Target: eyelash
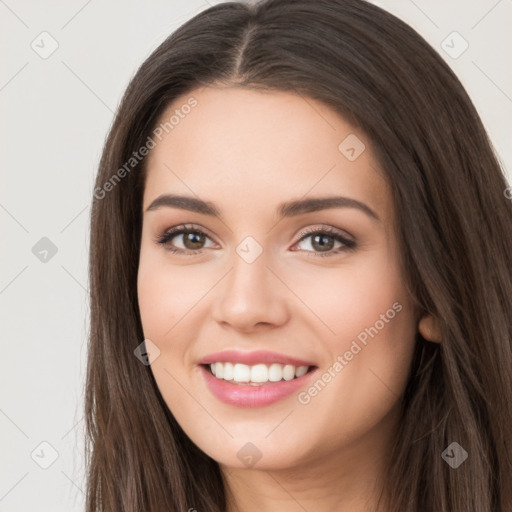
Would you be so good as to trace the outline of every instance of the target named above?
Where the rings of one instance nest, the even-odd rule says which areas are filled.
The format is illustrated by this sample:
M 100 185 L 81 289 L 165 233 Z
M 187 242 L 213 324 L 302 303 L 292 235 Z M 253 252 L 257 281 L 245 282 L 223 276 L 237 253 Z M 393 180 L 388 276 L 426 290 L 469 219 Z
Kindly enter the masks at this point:
M 343 244 L 346 247 L 336 250 L 338 251 L 331 250 L 328 252 L 322 253 L 314 251 L 307 251 L 311 257 L 327 257 L 354 250 L 357 246 L 355 241 L 349 239 L 344 237 L 336 230 L 328 226 L 324 226 L 321 228 L 317 228 L 305 230 L 300 236 L 299 240 L 293 245 L 295 245 L 312 235 L 320 234 L 328 236 Z M 162 245 L 168 252 L 186 255 L 195 255 L 203 253 L 203 249 L 193 250 L 174 248 L 167 245 L 171 240 L 179 235 L 190 233 L 194 233 L 204 235 L 209 238 L 207 234 L 203 230 L 196 226 L 192 225 L 181 225 L 167 230 L 161 235 L 156 238 L 155 242 Z

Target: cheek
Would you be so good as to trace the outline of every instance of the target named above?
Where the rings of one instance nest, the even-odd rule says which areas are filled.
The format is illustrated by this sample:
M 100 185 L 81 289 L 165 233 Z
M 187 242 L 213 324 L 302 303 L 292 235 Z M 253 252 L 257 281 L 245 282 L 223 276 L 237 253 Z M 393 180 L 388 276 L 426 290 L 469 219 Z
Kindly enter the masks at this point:
M 174 323 L 173 315 L 175 314 L 177 302 L 175 293 L 169 293 L 171 283 L 163 277 L 156 267 L 152 267 L 146 264 L 141 261 L 138 277 L 138 298 L 141 320 L 145 337 L 150 339 L 163 337 L 166 331 L 171 328 Z M 178 283 L 172 283 L 173 288 Z
M 163 255 L 159 254 L 160 251 L 145 251 L 143 247 L 139 264 L 137 288 L 140 313 L 144 334 L 148 338 L 153 338 L 163 340 L 169 338 L 182 318 L 191 310 L 203 294 L 190 267 L 177 268 L 177 267 L 170 268 Z
M 182 265 L 170 264 L 167 255 L 164 251 L 156 251 L 142 247 L 139 266 L 137 288 L 141 322 L 145 339 L 151 340 L 160 349 L 160 355 L 151 365 L 151 369 L 161 390 L 168 393 L 172 392 L 168 402 L 175 404 L 182 399 L 179 383 L 183 382 L 190 377 L 189 370 L 197 371 L 194 352 L 196 341 L 201 338 L 201 331 L 208 313 L 208 291 L 214 287 L 219 278 L 207 265 L 200 269 L 193 265 Z
M 151 340 L 160 350 L 159 356 L 153 361 L 150 368 L 165 401 L 171 410 L 187 410 L 187 416 L 194 416 L 194 411 L 189 410 L 190 406 L 189 399 L 180 384 L 186 381 L 186 371 L 187 349 L 190 339 L 194 334 L 188 321 L 191 310 L 198 299 L 198 293 L 190 279 L 190 272 L 166 269 L 166 265 L 159 254 L 152 251 L 145 252 L 143 247 L 141 254 L 137 286 L 140 315 L 145 339 Z
M 288 278 L 294 285 L 294 291 L 304 302 L 320 322 L 319 327 L 325 334 L 324 339 L 338 351 L 344 349 L 347 341 L 355 338 L 361 333 L 360 338 L 364 340 L 364 332 L 376 323 L 379 331 L 390 333 L 393 329 L 392 324 L 399 324 L 401 319 L 410 313 L 397 313 L 400 306 L 404 307 L 408 299 L 401 275 L 392 254 L 387 255 L 383 252 L 374 251 L 363 255 L 345 263 L 341 263 L 338 268 L 321 267 L 305 269 L 293 268 Z
M 346 321 L 338 321 L 337 327 L 350 345 L 345 347 L 348 352 L 357 352 L 357 344 L 362 349 L 356 354 L 360 365 L 365 372 L 361 373 L 362 386 L 368 386 L 374 389 L 380 378 L 399 394 L 407 374 L 414 346 L 415 326 L 411 301 L 395 259 L 387 259 L 383 258 L 355 275 L 350 294 L 343 294 L 339 301 L 346 312 Z M 384 383 L 381 391 L 386 392 Z
M 326 332 L 321 338 L 325 356 L 322 367 L 328 384 L 324 387 L 320 382 L 318 387 L 322 392 L 312 389 L 311 410 L 315 409 L 315 414 L 323 415 L 326 410 L 335 411 L 333 419 L 340 413 L 340 419 L 347 423 L 347 417 L 341 418 L 350 409 L 352 419 L 375 418 L 381 417 L 397 400 L 405 386 L 413 353 L 416 328 L 411 301 L 395 259 L 391 253 L 389 258 L 373 255 L 359 261 L 353 268 L 343 267 L 326 273 L 324 279 L 319 273 L 314 277 L 300 277 L 298 293 L 307 298 L 307 304 L 320 320 L 319 331 Z M 308 392 L 303 401 L 308 401 L 310 397 Z M 343 404 L 343 413 L 338 406 L 339 402 Z

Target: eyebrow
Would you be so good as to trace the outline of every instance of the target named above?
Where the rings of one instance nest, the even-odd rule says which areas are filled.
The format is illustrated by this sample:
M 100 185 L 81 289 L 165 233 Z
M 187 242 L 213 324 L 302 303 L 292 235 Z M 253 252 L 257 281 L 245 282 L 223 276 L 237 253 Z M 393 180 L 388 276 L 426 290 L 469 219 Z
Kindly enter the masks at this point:
M 373 219 L 377 221 L 381 220 L 374 210 L 364 203 L 351 198 L 339 196 L 332 196 L 328 197 L 312 198 L 291 201 L 280 204 L 276 210 L 281 218 L 298 216 L 298 215 L 334 208 L 355 208 L 360 210 Z M 221 218 L 221 211 L 211 202 L 201 200 L 193 197 L 169 194 L 163 194 L 156 198 L 149 206 L 146 210 L 146 212 L 158 209 L 162 207 L 172 207 L 216 217 Z

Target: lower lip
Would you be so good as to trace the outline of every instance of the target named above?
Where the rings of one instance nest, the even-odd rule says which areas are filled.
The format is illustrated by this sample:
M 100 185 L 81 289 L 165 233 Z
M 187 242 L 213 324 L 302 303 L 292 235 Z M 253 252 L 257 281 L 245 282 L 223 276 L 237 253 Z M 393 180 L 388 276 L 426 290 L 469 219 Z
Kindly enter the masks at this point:
M 221 401 L 230 405 L 249 408 L 266 406 L 274 403 L 289 396 L 302 388 L 310 378 L 312 374 L 316 373 L 317 368 L 298 378 L 288 381 L 270 382 L 256 386 L 239 384 L 233 384 L 223 379 L 219 379 L 212 374 L 205 366 L 200 365 L 200 369 L 211 392 Z

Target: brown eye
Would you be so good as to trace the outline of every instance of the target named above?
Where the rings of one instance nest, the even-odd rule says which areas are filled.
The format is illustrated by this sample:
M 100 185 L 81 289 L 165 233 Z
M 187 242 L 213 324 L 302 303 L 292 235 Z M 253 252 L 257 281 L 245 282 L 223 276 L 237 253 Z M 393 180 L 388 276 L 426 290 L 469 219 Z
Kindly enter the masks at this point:
M 327 235 L 318 234 L 312 236 L 312 240 L 311 245 L 313 248 L 317 249 L 322 252 L 331 250 L 335 246 L 335 241 L 334 237 Z
M 183 242 L 184 246 L 188 249 L 195 250 L 202 248 L 201 245 L 204 244 L 205 238 L 206 238 L 204 234 L 197 232 L 186 232 L 183 236 Z
M 156 239 L 156 242 L 164 246 L 165 249 L 173 253 L 194 254 L 200 254 L 205 247 L 204 244 L 210 239 L 203 231 L 194 227 L 180 226 L 178 227 L 169 229 L 164 232 L 160 237 Z
M 310 253 L 314 256 L 332 256 L 352 250 L 356 247 L 356 242 L 344 236 L 339 232 L 329 227 L 321 229 L 316 229 L 306 232 L 296 245 L 303 243 L 306 240 L 310 239 L 309 245 L 312 250 L 306 249 L 306 252 Z M 334 246 L 338 243 L 337 247 Z

